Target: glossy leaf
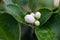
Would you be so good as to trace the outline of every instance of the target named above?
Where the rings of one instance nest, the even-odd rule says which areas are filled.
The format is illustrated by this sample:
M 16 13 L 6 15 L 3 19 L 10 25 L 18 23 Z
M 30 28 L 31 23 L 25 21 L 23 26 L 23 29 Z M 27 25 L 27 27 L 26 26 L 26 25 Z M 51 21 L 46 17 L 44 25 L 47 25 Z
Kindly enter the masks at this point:
M 48 27 L 50 27 L 53 32 L 54 32 L 58 39 L 59 40 L 60 40 L 60 15 L 58 14 L 53 14 L 49 21 L 43 26 Z
M 29 0 L 12 0 L 13 2 L 18 4 L 22 6 L 23 5 L 29 4 L 28 3 Z
M 36 29 L 35 27 L 35 33 L 36 35 L 38 40 L 56 40 L 55 37 L 54 33 L 48 28 L 40 28 L 39 30 L 38 26 Z M 43 27 L 43 26 L 42 25 L 42 27 Z
M 41 14 L 41 18 L 40 19 L 41 25 L 42 25 L 47 22 L 47 21 L 51 16 L 53 14 L 51 10 L 44 8 L 45 9 L 40 9 L 39 11 Z
M 0 12 L 0 40 L 19 40 L 19 29 L 18 22 L 10 15 L 6 13 L 2 14 Z
M 11 15 L 18 21 L 20 22 L 20 20 L 21 22 L 24 17 L 24 12 L 18 5 L 10 4 L 6 6 L 6 11 Z

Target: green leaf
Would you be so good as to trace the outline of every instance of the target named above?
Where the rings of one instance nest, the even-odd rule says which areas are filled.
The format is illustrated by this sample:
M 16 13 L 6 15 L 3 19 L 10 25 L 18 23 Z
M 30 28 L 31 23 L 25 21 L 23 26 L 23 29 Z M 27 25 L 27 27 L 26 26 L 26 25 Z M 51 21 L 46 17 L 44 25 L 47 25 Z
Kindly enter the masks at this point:
M 24 16 L 25 15 L 23 10 L 16 4 L 17 5 L 11 4 L 10 4 L 6 6 L 6 11 L 11 15 L 19 22 L 23 20 Z
M 44 8 L 45 9 L 40 9 L 39 11 L 41 14 L 41 18 L 39 19 L 41 23 L 41 25 L 42 25 L 47 22 L 47 21 L 51 16 L 53 14 L 51 10 Z
M 60 15 L 58 14 L 53 14 L 51 18 L 50 17 L 50 21 L 49 19 L 48 22 L 43 26 L 48 27 L 50 27 L 53 32 L 54 32 L 58 39 L 59 40 L 60 40 Z
M 22 5 L 26 5 L 27 4 L 29 0 L 12 0 L 13 2 L 18 4 L 22 6 Z
M 6 5 L 11 4 L 13 4 L 12 0 L 3 0 Z
M 19 40 L 19 29 L 18 22 L 10 15 L 6 13 L 2 14 L 0 12 L 0 40 Z
M 54 33 L 48 28 L 40 28 L 40 30 L 37 26 L 35 29 L 35 33 L 37 37 L 38 40 L 56 40 L 55 37 Z M 42 25 L 42 27 L 43 27 L 43 26 Z

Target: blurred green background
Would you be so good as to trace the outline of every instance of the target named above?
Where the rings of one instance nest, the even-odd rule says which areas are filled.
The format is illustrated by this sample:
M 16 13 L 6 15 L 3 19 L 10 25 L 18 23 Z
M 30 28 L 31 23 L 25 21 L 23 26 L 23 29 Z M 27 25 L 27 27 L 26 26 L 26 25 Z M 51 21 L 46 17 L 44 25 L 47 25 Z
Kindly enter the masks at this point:
M 41 8 L 47 8 L 52 9 L 56 8 L 54 5 L 54 0 L 8 0 L 7 4 L 8 3 L 11 1 L 21 6 L 24 10 L 25 11 L 31 11 L 31 9 L 35 11 Z M 0 1 L 0 9 L 2 10 L 4 9 L 1 9 L 2 4 L 1 6 L 1 4 L 5 3 L 1 0 Z

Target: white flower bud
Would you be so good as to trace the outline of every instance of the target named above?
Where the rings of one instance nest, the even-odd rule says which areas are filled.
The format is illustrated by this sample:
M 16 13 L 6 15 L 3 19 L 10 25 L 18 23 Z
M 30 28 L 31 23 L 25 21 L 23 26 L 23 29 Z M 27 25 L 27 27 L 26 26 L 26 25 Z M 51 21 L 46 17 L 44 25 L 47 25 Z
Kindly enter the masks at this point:
M 40 12 L 36 12 L 35 16 L 38 20 L 41 16 L 41 13 Z
M 29 14 L 33 16 L 34 16 L 34 13 Z
M 59 0 L 54 0 L 54 6 L 57 7 L 59 6 Z
M 30 15 L 26 15 L 24 18 L 27 23 L 34 23 L 35 22 L 35 18 L 34 17 Z
M 35 21 L 35 25 L 38 26 L 40 25 L 40 22 L 39 21 Z

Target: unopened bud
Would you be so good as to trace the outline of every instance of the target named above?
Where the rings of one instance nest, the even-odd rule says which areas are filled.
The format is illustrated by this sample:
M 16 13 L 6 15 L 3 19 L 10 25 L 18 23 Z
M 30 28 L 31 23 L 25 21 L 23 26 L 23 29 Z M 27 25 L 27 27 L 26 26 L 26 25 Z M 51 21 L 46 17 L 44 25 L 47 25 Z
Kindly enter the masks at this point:
M 35 18 L 34 17 L 30 15 L 26 15 L 24 18 L 27 23 L 34 23 L 35 22 Z
M 40 25 L 40 22 L 39 21 L 35 21 L 35 25 L 38 26 Z
M 40 12 L 36 12 L 35 16 L 38 20 L 41 16 L 41 13 Z

